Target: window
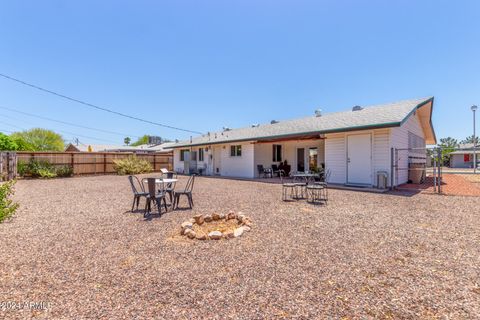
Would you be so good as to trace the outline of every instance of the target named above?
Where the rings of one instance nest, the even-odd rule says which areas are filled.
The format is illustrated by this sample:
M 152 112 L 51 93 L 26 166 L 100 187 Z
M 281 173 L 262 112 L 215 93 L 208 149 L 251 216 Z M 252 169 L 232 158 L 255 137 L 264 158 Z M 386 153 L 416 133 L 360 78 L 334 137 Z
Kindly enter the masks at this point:
M 239 157 L 243 154 L 242 153 L 241 145 L 232 145 L 230 148 L 230 156 L 233 157 Z
M 317 169 L 318 165 L 318 149 L 316 148 L 309 148 L 309 170 L 315 171 Z
M 272 156 L 273 162 L 281 162 L 282 160 L 282 145 L 275 145 L 274 143 L 273 148 L 273 158 Z
M 204 161 L 204 148 L 199 148 L 198 153 L 198 161 Z
M 188 149 L 184 149 L 180 150 L 180 161 L 184 161 L 185 159 L 185 153 L 189 151 Z

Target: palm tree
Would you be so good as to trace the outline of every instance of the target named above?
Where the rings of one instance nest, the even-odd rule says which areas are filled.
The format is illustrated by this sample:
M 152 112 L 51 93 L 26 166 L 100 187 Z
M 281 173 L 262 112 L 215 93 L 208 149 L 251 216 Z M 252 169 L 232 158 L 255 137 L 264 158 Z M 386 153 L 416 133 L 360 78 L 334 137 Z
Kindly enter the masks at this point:
M 124 144 L 128 146 L 130 144 L 131 140 L 131 138 L 129 137 L 125 137 L 124 140 Z

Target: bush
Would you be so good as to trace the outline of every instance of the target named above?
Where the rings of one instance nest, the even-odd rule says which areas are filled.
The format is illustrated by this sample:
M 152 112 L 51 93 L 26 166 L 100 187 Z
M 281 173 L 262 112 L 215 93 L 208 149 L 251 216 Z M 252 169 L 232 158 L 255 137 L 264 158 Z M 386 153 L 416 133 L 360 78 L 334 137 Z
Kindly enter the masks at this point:
M 137 157 L 133 155 L 123 159 L 114 160 L 114 169 L 117 173 L 121 175 L 130 174 L 134 174 L 147 173 L 153 171 L 152 165 L 146 160 L 137 158 Z
M 13 215 L 18 207 L 18 204 L 13 202 L 11 198 L 14 192 L 13 185 L 14 187 L 15 181 L 13 180 L 0 184 L 0 222 L 8 218 Z
M 55 168 L 55 172 L 58 177 L 69 177 L 73 176 L 73 167 L 69 165 L 63 165 Z
M 31 159 L 28 163 L 22 162 L 17 163 L 17 173 L 21 176 L 30 176 L 36 178 L 52 178 L 57 176 L 56 170 L 54 166 L 49 162 L 45 160 L 39 160 Z

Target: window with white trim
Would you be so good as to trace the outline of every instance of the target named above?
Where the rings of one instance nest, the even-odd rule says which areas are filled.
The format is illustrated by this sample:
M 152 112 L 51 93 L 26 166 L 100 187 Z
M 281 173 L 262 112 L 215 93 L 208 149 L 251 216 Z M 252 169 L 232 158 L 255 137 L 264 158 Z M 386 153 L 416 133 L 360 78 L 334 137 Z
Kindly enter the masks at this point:
M 242 150 L 241 145 L 232 145 L 230 148 L 230 156 L 233 157 L 241 157 L 242 153 Z
M 281 162 L 282 160 L 282 145 L 273 144 L 273 148 L 272 153 L 273 151 L 272 160 L 274 162 Z

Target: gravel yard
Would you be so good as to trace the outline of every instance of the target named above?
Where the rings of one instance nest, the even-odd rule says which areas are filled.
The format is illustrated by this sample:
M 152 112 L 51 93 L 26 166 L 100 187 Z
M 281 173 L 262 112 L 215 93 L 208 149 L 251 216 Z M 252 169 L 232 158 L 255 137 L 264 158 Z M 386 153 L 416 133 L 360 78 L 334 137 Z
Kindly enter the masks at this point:
M 6 318 L 80 318 L 129 319 L 133 318 L 188 319 L 339 318 L 479 318 L 480 312 L 480 197 L 462 197 L 427 195 L 376 194 L 337 190 L 330 190 L 330 201 L 327 207 L 310 205 L 303 201 L 286 203 L 281 201 L 281 186 L 267 183 L 198 177 L 194 191 L 195 210 L 178 210 L 146 221 L 141 212 L 130 213 L 131 191 L 126 176 L 97 176 L 48 180 L 24 180 L 18 182 L 15 197 L 21 206 L 14 219 L 0 225 L 0 304 L 11 301 L 47 302 L 47 310 L 0 310 L 0 314 Z M 181 222 L 199 213 L 229 212 L 228 210 L 242 211 L 254 221 L 253 229 L 241 238 L 215 241 L 190 240 L 178 235 Z M 179 186 L 187 181 L 183 176 Z

